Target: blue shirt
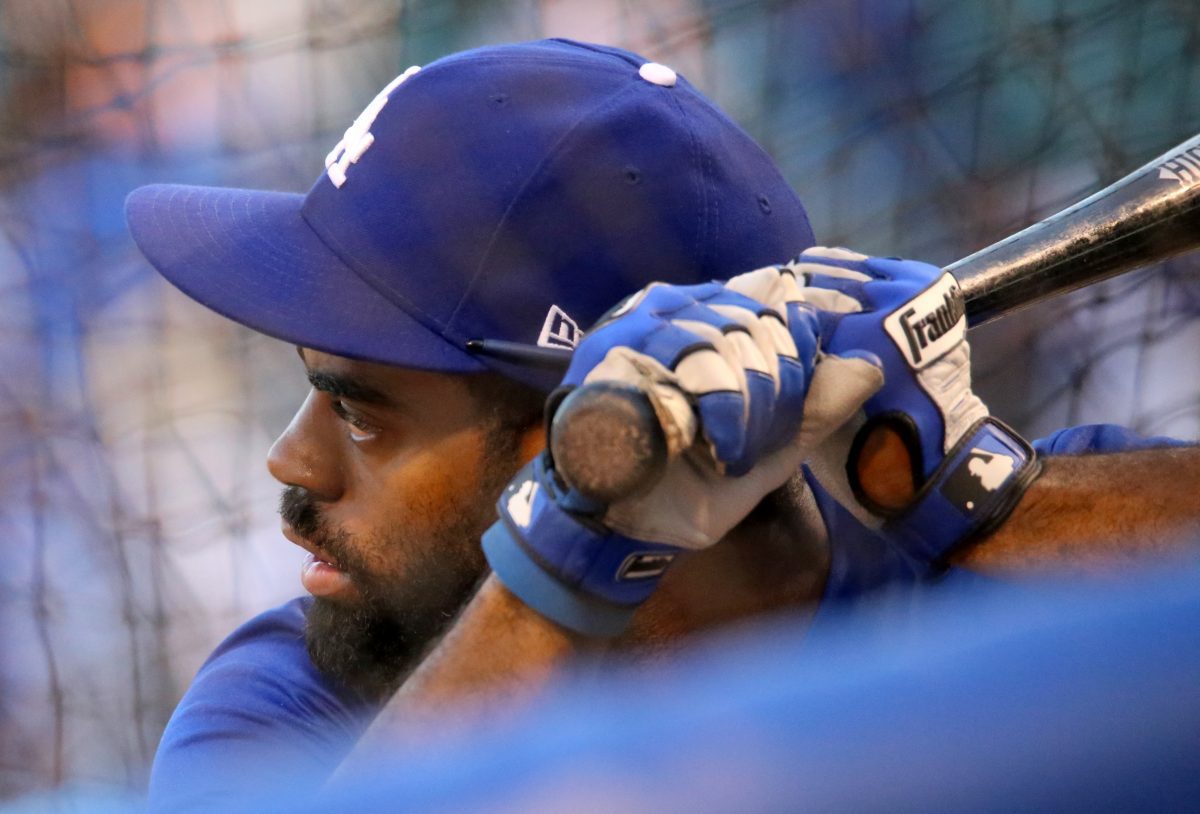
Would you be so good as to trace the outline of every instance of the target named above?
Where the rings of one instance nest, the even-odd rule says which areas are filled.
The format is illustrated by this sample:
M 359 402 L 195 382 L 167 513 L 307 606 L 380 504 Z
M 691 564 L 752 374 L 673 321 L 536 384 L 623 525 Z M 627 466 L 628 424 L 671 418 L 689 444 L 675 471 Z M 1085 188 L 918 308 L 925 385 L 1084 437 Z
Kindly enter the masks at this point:
M 312 599 L 305 597 L 265 612 L 236 630 L 206 661 L 169 721 L 156 755 L 150 786 L 151 809 L 164 811 L 211 810 L 224 804 L 243 804 L 284 782 L 295 792 L 302 778 L 311 779 L 314 790 L 322 784 L 351 749 L 377 711 L 373 705 L 319 673 L 308 658 L 303 638 L 304 614 Z M 814 489 L 831 540 L 831 564 L 821 610 L 871 596 L 906 602 L 927 592 L 929 577 L 871 533 L 819 489 Z M 1106 424 L 1065 429 L 1034 443 L 1040 454 L 1065 455 L 1175 445 L 1181 442 L 1160 438 L 1143 439 L 1127 429 Z M 951 581 L 983 579 L 962 571 L 950 574 Z M 813 625 L 819 627 L 825 614 L 819 612 Z
M 236 630 L 209 656 L 171 717 L 158 748 L 152 772 L 149 793 L 152 811 L 221 811 L 235 801 L 240 806 L 286 781 L 293 790 L 303 778 L 311 778 L 314 789 L 322 785 L 360 736 L 377 710 L 357 695 L 327 679 L 310 662 L 304 644 L 304 617 L 312 599 L 304 596 L 259 615 Z

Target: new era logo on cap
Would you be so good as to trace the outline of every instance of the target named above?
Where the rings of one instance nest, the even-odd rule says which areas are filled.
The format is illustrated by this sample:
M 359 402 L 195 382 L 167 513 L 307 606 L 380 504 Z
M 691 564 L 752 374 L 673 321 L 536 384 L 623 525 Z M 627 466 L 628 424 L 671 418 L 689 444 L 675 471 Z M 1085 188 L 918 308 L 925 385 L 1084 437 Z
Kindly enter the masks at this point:
M 573 319 L 557 305 L 552 305 L 547 315 L 537 342 L 539 347 L 574 349 L 582 338 L 583 333 Z

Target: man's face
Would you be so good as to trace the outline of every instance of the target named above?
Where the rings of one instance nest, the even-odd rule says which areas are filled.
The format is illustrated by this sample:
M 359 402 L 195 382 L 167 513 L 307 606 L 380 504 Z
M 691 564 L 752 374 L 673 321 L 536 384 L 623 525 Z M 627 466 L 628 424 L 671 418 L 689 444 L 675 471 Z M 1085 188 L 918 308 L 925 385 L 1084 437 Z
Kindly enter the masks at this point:
M 390 692 L 427 642 L 451 620 L 486 568 L 478 538 L 495 517 L 494 502 L 502 488 L 537 445 L 537 439 L 501 425 L 469 394 L 465 378 L 356 361 L 309 350 L 300 350 L 313 389 L 268 456 L 269 470 L 285 487 L 280 506 L 284 535 L 311 553 L 303 566 L 301 582 L 317 598 L 309 613 L 306 637 L 313 663 L 349 685 L 375 696 Z

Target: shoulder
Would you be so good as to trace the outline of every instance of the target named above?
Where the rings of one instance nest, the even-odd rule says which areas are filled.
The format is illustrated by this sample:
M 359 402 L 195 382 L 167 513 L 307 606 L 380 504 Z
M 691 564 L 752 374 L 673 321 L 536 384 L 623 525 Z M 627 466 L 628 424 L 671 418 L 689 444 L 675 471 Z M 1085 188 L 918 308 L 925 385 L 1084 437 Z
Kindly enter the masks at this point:
M 305 598 L 293 600 L 261 614 L 242 625 L 221 643 L 202 666 L 172 718 L 172 725 L 199 719 L 213 721 L 233 712 L 239 722 L 258 721 L 270 731 L 287 730 L 313 719 L 319 720 L 324 728 L 331 722 L 348 724 L 363 703 L 356 695 L 332 682 L 316 669 L 308 657 L 304 642 L 305 613 L 312 600 Z M 240 736 L 266 735 L 265 731 L 248 731 L 243 727 L 236 732 Z
M 304 644 L 305 615 L 312 599 L 306 597 L 295 599 L 262 613 L 243 624 L 221 642 L 200 668 L 180 707 L 209 700 L 201 691 L 207 686 L 232 680 L 252 682 L 250 686 L 237 685 L 242 695 L 250 695 L 252 690 L 273 687 L 280 689 L 292 683 L 301 685 L 312 684 L 315 690 L 334 691 L 334 687 L 326 683 L 308 660 Z
M 310 662 L 304 644 L 305 613 L 311 599 L 296 599 L 263 613 L 236 629 L 206 660 L 169 721 L 157 751 L 151 777 L 151 805 L 157 810 L 187 810 L 235 798 L 249 789 L 262 788 L 273 765 L 290 776 L 298 770 L 322 779 L 337 765 L 365 727 L 374 711 L 364 700 L 327 679 Z

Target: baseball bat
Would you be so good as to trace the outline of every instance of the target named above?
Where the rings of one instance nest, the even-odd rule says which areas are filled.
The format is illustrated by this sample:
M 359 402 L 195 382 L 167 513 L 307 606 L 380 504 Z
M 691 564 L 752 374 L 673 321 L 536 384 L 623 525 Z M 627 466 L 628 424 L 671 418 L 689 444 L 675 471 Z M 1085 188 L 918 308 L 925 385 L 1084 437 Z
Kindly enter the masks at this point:
M 1056 214 L 946 267 L 958 279 L 965 302 L 968 327 L 974 327 L 1049 298 L 1200 247 L 1200 134 L 1175 147 L 1125 177 Z M 559 404 L 550 425 L 550 446 L 557 471 L 569 485 L 591 498 L 608 503 L 654 485 L 667 464 L 667 446 L 662 429 L 647 397 L 635 388 L 596 384 L 577 388 Z

